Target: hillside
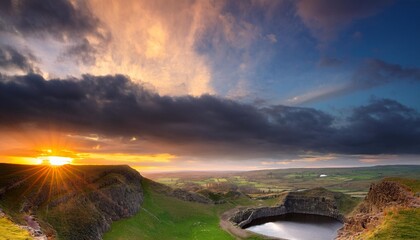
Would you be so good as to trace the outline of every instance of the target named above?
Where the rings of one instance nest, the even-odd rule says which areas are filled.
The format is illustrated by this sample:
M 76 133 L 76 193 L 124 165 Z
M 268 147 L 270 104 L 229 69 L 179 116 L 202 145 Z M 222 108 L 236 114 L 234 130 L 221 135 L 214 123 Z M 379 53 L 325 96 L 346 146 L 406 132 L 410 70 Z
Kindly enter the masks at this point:
M 104 232 L 108 230 L 112 222 L 121 218 L 132 216 L 138 211 L 143 199 L 143 194 L 141 186 L 141 177 L 139 173 L 127 166 L 73 166 L 67 165 L 59 167 L 0 164 L 0 206 L 9 218 L 18 224 L 28 226 L 31 231 L 42 232 L 45 236 L 61 239 L 101 239 Z
M 345 194 L 318 187 L 311 190 L 275 193 L 245 194 L 240 190 L 247 188 L 235 188 L 219 180 L 220 184 L 207 184 L 208 188 L 198 190 L 191 192 L 185 189 L 173 188 L 142 177 L 138 172 L 127 166 L 79 166 L 67 165 L 60 167 L 0 164 L 0 207 L 5 214 L 5 218 L 0 218 L 4 227 L 0 229 L 2 236 L 11 235 L 7 239 L 31 239 L 27 232 L 17 225 L 24 225 L 31 232 L 46 238 L 71 239 L 152 239 L 234 239 L 234 237 L 220 227 L 220 215 L 241 205 L 247 208 L 268 208 L 283 205 L 290 209 L 300 211 L 302 199 L 316 199 L 320 203 L 334 203 L 327 209 L 337 209 L 341 215 L 348 215 L 361 200 Z M 415 233 L 419 217 L 418 209 L 413 209 L 409 204 L 402 208 L 386 208 L 381 205 L 388 200 L 377 195 L 382 192 L 380 184 L 372 189 L 356 212 L 377 214 L 379 209 L 384 217 L 377 221 L 373 221 L 360 229 L 353 226 L 361 226 L 360 222 L 349 228 L 354 232 L 363 232 L 363 238 L 382 239 L 384 235 L 396 236 L 403 228 L 411 234 Z M 386 181 L 398 181 L 408 187 L 391 188 L 384 196 L 393 195 L 388 193 L 400 192 L 396 196 L 414 196 L 419 190 L 419 179 L 404 179 L 393 177 Z M 258 175 L 263 182 L 268 179 L 280 181 L 290 174 L 298 174 L 287 171 L 287 175 L 280 177 L 272 170 L 274 177 L 266 173 L 244 172 L 240 177 L 247 180 L 258 181 Z M 371 183 L 379 175 L 376 171 L 365 170 L 352 173 L 356 179 L 358 173 L 364 180 L 363 173 L 376 176 L 368 179 Z M 415 173 L 418 169 L 395 167 L 408 175 Z M 347 169 L 337 170 L 327 172 L 334 178 L 346 171 L 351 171 Z M 320 179 L 314 185 L 329 185 L 332 180 Z M 247 239 L 260 239 L 261 237 L 247 233 Z M 238 173 L 222 173 L 233 174 L 233 179 L 238 179 Z M 355 218 L 354 222 L 359 219 L 370 219 L 366 218 Z
M 420 181 L 411 179 L 389 178 L 372 185 L 367 196 L 364 200 L 351 215 L 340 232 L 338 239 L 379 239 L 420 239 L 420 230 L 419 226 L 420 220 L 420 200 L 418 193 Z
M 126 240 L 135 239 L 149 240 L 158 239 L 193 239 L 225 240 L 236 239 L 219 226 L 220 216 L 222 213 L 237 206 L 267 206 L 273 203 L 272 199 L 264 200 L 253 200 L 245 196 L 232 197 L 227 202 L 220 204 L 212 204 L 193 201 L 187 201 L 174 195 L 170 192 L 163 192 L 167 187 L 150 180 L 143 178 L 142 183 L 144 191 L 144 201 L 139 213 L 130 218 L 121 220 L 113 223 L 109 232 L 105 233 L 104 238 L 106 240 L 122 239 Z M 249 239 L 261 239 L 259 236 L 251 235 Z
M 272 200 L 253 200 L 243 195 L 230 197 L 228 202 L 216 205 L 210 200 L 202 195 L 179 189 L 174 189 L 141 177 L 138 172 L 126 166 L 65 166 L 59 167 L 1 164 L 0 171 L 0 206 L 8 217 L 15 223 L 8 221 L 8 225 L 16 227 L 22 239 L 31 238 L 27 231 L 23 231 L 15 224 L 24 225 L 31 231 L 42 232 L 43 236 L 56 239 L 113 239 L 193 239 L 197 238 L 214 239 L 233 239 L 233 237 L 219 227 L 219 214 L 238 205 L 252 205 L 271 204 Z M 15 234 L 15 228 L 7 228 L 7 234 Z

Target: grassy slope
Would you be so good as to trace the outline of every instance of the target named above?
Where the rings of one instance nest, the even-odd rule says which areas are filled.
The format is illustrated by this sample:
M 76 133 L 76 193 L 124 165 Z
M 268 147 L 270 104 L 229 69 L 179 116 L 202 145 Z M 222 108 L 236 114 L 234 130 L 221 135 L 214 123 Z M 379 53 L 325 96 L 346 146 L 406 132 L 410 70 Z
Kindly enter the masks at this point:
M 5 217 L 0 217 L 0 240 L 28 240 L 33 239 L 27 231 L 19 227 L 11 221 Z
M 154 192 L 150 187 L 149 183 L 146 179 L 143 183 L 145 197 L 142 209 L 138 214 L 131 218 L 119 221 L 114 223 L 110 231 L 105 234 L 104 239 L 199 239 L 233 239 L 230 235 L 218 227 L 218 210 L 214 206 L 188 202 L 183 201 Z
M 377 227 L 374 231 L 368 232 L 366 235 L 362 236 L 362 239 L 371 240 L 387 240 L 402 239 L 420 239 L 420 208 L 412 209 L 392 209 L 387 211 L 384 220 L 381 225 Z M 408 187 L 412 192 L 416 193 L 420 191 L 420 180 L 403 178 L 395 178 L 386 178 L 386 180 L 398 182 Z
M 361 198 L 353 198 L 348 195 L 344 194 L 336 194 L 336 198 L 335 199 L 337 203 L 339 211 L 344 215 L 347 216 L 351 213 L 362 200 Z
M 115 222 L 113 223 L 110 231 L 105 234 L 104 239 L 116 240 L 121 239 L 127 240 L 132 239 L 210 239 L 220 240 L 227 239 L 235 239 L 219 227 L 219 215 L 224 211 L 233 207 L 238 204 L 247 205 L 255 202 L 245 199 L 239 199 L 238 202 L 219 205 L 209 205 L 182 201 L 156 192 L 151 188 L 149 180 L 144 179 L 143 182 L 145 196 L 141 211 L 133 217 Z
M 392 211 L 388 212 L 385 218 L 383 223 L 373 232 L 368 234 L 366 240 L 383 240 L 406 239 L 420 239 L 420 208 L 415 209 L 404 209 L 396 211 Z

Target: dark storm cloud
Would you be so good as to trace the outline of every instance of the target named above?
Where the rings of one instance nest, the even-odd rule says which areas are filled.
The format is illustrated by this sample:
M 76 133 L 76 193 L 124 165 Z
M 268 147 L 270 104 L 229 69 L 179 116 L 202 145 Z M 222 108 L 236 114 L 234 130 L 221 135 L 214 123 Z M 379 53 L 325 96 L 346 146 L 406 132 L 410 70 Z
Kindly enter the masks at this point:
M 334 117 L 324 112 L 309 108 L 278 106 L 260 108 L 250 105 L 206 95 L 199 97 L 169 97 L 156 94 L 120 75 L 98 77 L 87 75 L 81 79 L 53 80 L 46 81 L 39 75 L 17 76 L 1 76 L 0 85 L 0 125 L 10 127 L 29 123 L 39 128 L 54 125 L 71 132 L 90 134 L 94 133 L 114 137 L 125 137 L 138 136 L 178 145 L 181 153 L 184 146 L 193 145 L 202 150 L 210 152 L 217 148 L 220 155 L 258 151 L 264 154 L 310 151 L 320 152 L 369 154 L 386 153 L 420 153 L 420 118 L 417 112 L 391 100 L 375 100 L 368 105 L 356 108 L 344 124 L 337 128 Z
M 108 32 L 97 18 L 90 12 L 88 4 L 84 1 L 76 1 L 73 3 L 67 0 L 23 0 L 17 1 L 9 0 L 5 0 L 0 2 L 0 31 L 6 32 L 26 37 L 29 36 L 39 38 L 51 37 L 61 42 L 71 42 L 71 48 L 62 56 L 79 57 L 78 53 L 85 53 L 79 59 L 85 63 L 91 63 L 96 49 L 107 43 L 110 37 Z M 87 60 L 86 51 L 90 51 L 91 55 Z M 91 43 L 94 38 L 96 43 Z
M 15 69 L 21 70 L 25 72 L 34 72 L 35 68 L 33 62 L 37 61 L 36 60 L 36 59 L 32 54 L 28 53 L 23 54 L 19 52 L 19 51 L 12 47 L 7 45 L 0 45 L 0 69 L 7 70 L 17 70 Z
M 379 99 L 366 106 L 362 106 L 355 109 L 349 119 L 349 124 L 340 131 L 339 141 L 341 144 L 341 150 L 350 153 L 357 153 L 362 152 L 367 154 L 372 153 L 420 153 L 420 117 L 419 113 L 395 101 L 387 99 Z

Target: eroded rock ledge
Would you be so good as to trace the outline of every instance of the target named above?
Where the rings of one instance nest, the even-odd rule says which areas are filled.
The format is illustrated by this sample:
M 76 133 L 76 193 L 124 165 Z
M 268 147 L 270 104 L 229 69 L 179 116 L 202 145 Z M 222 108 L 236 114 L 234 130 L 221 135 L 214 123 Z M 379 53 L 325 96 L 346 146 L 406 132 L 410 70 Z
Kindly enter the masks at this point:
M 335 193 L 322 188 L 317 188 L 299 192 L 289 192 L 277 206 L 269 207 L 240 208 L 229 211 L 222 216 L 221 225 L 224 229 L 239 237 L 250 235 L 243 229 L 249 226 L 255 221 L 259 219 L 284 215 L 290 213 L 295 213 L 319 215 L 331 217 L 336 219 L 341 222 L 344 222 L 345 218 L 343 214 L 339 210 L 339 204 L 337 199 L 341 197 L 341 193 Z
M 346 221 L 342 229 L 340 229 L 337 239 L 339 240 L 358 239 L 362 239 L 362 235 L 368 231 L 378 227 L 382 221 L 383 217 L 385 216 L 384 212 L 388 209 L 394 210 L 403 208 L 407 209 L 412 208 L 420 208 L 420 198 L 416 196 L 405 186 L 399 183 L 390 181 L 383 181 L 375 184 L 372 184 L 368 193 L 368 194 L 364 200 L 354 211 L 352 215 Z

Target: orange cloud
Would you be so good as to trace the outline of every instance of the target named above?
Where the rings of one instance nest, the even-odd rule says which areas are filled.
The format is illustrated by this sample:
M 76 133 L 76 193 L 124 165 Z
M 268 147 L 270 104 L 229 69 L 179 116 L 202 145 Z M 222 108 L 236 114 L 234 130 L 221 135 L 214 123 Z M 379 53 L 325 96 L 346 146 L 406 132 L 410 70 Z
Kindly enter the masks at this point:
M 117 1 L 111 1 L 91 0 L 92 10 L 97 17 L 107 26 L 112 34 L 112 40 L 107 51 L 98 57 L 96 64 L 92 67 L 86 65 L 86 71 L 95 74 L 108 74 L 123 73 L 128 75 L 133 79 L 149 83 L 155 87 L 160 94 L 181 95 L 187 94 L 198 95 L 205 93 L 214 93 L 210 84 L 211 73 L 205 58 L 195 51 L 195 40 L 201 29 L 207 25 L 207 20 L 221 9 L 205 1 L 198 1 L 194 3 L 187 1 L 139 1 L 135 0 Z

